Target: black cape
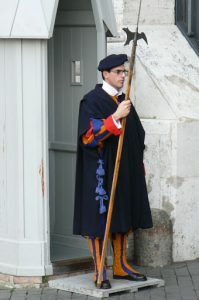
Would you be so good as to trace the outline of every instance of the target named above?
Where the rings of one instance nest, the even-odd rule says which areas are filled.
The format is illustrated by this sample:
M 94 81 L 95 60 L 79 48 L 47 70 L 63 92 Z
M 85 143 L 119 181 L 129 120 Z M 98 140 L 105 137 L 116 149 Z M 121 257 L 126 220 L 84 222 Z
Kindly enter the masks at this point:
M 134 107 L 132 107 L 131 111 L 127 118 L 123 147 L 115 199 L 111 224 L 110 232 L 114 233 L 118 232 L 123 233 L 140 228 L 152 228 L 152 221 L 147 192 L 145 178 L 143 163 L 143 157 L 145 133 L 139 118 Z M 99 213 L 99 201 L 95 201 L 97 181 L 96 176 L 97 163 L 99 159 L 99 154 L 96 148 L 89 148 L 82 144 L 81 137 L 90 127 L 90 118 L 101 119 L 105 119 L 116 111 L 117 105 L 113 100 L 101 87 L 101 85 L 96 85 L 95 89 L 88 93 L 83 99 L 80 104 L 78 130 L 76 177 L 75 198 L 73 234 L 88 236 L 103 236 L 101 221 L 101 217 Z M 118 141 L 119 137 L 112 135 L 104 141 L 104 150 L 103 154 L 105 174 L 104 187 L 108 195 L 110 195 Z M 121 101 L 125 98 L 123 93 L 119 100 Z

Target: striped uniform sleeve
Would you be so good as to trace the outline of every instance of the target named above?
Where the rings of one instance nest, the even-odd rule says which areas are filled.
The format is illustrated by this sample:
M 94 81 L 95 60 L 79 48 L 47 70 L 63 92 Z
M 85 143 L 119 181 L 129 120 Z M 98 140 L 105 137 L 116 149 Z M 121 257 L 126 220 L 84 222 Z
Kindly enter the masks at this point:
M 91 118 L 90 121 L 90 127 L 88 131 L 82 136 L 82 141 L 84 145 L 94 148 L 94 147 L 101 146 L 103 141 L 113 134 L 114 136 L 120 135 L 121 131 L 121 128 L 118 128 L 113 120 L 113 118 L 111 114 L 107 119 L 97 119 Z

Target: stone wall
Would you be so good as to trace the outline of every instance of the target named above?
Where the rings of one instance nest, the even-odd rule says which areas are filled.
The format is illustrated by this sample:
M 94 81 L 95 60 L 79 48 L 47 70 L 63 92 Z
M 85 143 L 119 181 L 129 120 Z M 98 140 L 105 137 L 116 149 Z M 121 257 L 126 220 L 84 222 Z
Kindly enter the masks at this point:
M 157 25 L 174 24 L 174 0 L 146 0 L 141 2 L 142 4 L 139 24 L 146 25 Z M 139 5 L 139 0 L 113 0 L 114 7 L 115 11 L 115 15 L 118 27 L 118 31 L 121 32 L 122 26 L 128 25 L 126 26 L 132 25 L 137 23 L 137 16 Z
M 144 31 L 148 40 L 148 46 L 142 40 L 138 42 L 135 72 L 132 88 L 131 98 L 140 116 L 146 132 L 146 142 L 145 163 L 147 175 L 146 177 L 151 207 L 163 209 L 169 214 L 173 227 L 173 261 L 180 261 L 192 259 L 199 257 L 199 241 L 197 221 L 199 213 L 199 162 L 198 158 L 199 150 L 199 140 L 198 136 L 199 124 L 199 112 L 198 57 L 174 24 L 174 1 L 161 1 L 142 1 L 142 7 L 140 19 L 140 32 Z M 121 31 L 121 27 L 127 27 L 134 32 L 139 1 L 125 0 L 113 0 L 114 4 L 120 37 L 116 39 L 110 39 L 108 45 L 108 54 L 115 53 L 126 53 L 130 56 L 132 45 L 124 47 L 125 34 Z

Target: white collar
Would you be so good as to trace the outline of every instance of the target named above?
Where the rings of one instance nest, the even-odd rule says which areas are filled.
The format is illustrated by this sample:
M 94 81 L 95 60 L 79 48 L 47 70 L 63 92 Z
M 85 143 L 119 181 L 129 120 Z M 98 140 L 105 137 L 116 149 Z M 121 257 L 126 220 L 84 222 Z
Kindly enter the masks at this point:
M 119 91 L 115 88 L 105 81 L 103 79 L 103 82 L 102 89 L 106 92 L 111 96 L 117 96 L 122 94 L 122 89 L 119 90 Z

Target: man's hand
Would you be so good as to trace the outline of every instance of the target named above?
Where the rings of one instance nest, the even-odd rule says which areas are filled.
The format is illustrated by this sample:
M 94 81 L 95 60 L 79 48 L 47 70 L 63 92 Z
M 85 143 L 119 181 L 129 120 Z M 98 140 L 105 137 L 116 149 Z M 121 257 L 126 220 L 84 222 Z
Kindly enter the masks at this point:
M 117 109 L 113 115 L 112 115 L 115 120 L 116 121 L 120 120 L 122 118 L 126 117 L 130 112 L 131 106 L 132 104 L 130 100 L 125 100 L 119 104 Z

